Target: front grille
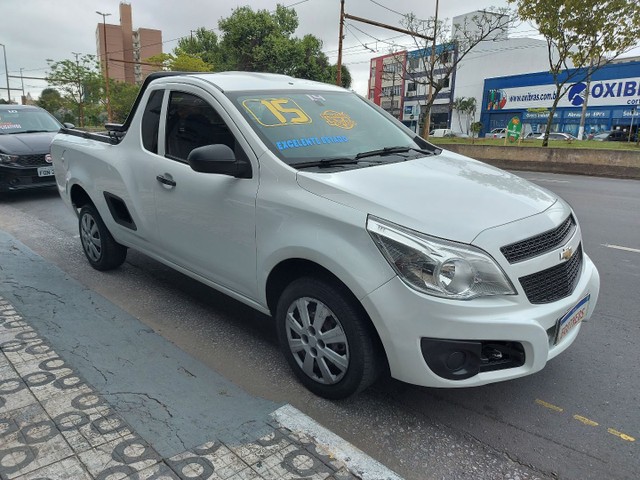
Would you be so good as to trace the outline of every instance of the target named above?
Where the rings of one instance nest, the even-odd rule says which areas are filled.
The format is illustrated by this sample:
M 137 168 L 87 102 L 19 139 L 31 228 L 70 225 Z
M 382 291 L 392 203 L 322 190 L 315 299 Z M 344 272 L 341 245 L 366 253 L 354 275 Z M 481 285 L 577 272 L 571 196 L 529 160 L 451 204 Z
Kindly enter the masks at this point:
M 45 160 L 45 154 L 38 154 L 36 155 L 20 155 L 15 163 L 18 165 L 28 167 L 32 167 L 49 165 Z
M 550 303 L 569 296 L 574 290 L 580 276 L 583 259 L 582 247 L 579 245 L 577 250 L 571 258 L 566 262 L 536 273 L 519 278 L 519 280 L 530 303 L 535 304 L 541 304 Z
M 521 241 L 505 246 L 500 249 L 507 260 L 512 264 L 540 255 L 557 247 L 565 243 L 568 238 L 572 235 L 576 226 L 576 222 L 571 214 L 559 227 Z

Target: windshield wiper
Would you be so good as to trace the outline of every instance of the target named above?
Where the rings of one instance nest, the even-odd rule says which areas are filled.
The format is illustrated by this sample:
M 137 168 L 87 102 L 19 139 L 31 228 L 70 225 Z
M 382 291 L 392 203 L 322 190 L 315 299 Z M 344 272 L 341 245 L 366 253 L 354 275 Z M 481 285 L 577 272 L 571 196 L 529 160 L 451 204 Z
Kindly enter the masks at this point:
M 50 132 L 49 130 L 37 129 L 29 129 L 31 130 L 26 130 L 18 132 L 16 133 L 39 133 Z
M 324 168 L 335 166 L 348 165 L 355 164 L 359 163 L 359 159 L 351 157 L 337 157 L 335 158 L 327 158 L 315 161 L 296 163 L 290 165 L 296 168 L 309 168 L 313 167 Z
M 428 150 L 426 150 L 414 147 L 408 147 L 396 146 L 394 147 L 385 147 L 381 149 L 358 153 L 355 158 L 360 159 L 368 157 L 389 155 L 399 153 L 406 153 L 410 151 L 415 151 L 420 153 L 432 155 L 435 152 Z

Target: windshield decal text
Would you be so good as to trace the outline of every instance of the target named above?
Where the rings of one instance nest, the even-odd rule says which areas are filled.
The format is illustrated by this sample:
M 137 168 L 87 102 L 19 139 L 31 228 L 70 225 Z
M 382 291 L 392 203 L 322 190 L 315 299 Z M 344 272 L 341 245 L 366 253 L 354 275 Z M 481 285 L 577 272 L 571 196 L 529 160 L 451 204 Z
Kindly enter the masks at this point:
M 293 148 L 303 148 L 326 144 L 343 143 L 350 141 L 347 136 L 323 136 L 321 137 L 308 137 L 284 140 L 275 142 L 276 147 L 280 150 L 283 150 Z
M 16 129 L 20 129 L 22 128 L 21 124 L 11 123 L 0 123 L 0 128 L 1 130 Z

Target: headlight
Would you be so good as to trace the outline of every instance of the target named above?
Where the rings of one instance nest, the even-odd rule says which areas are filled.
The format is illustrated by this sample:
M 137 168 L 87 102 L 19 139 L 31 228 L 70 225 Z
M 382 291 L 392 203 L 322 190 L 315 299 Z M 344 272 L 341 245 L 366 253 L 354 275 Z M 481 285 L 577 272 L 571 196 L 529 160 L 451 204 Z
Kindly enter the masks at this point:
M 369 215 L 366 228 L 383 255 L 405 283 L 416 290 L 439 297 L 465 300 L 481 296 L 502 295 L 516 294 L 514 287 L 496 262 L 486 253 L 479 249 L 469 245 L 449 241 L 416 232 Z
M 2 153 L 0 153 L 0 163 L 12 163 L 16 161 L 19 157 L 15 155 L 10 155 Z

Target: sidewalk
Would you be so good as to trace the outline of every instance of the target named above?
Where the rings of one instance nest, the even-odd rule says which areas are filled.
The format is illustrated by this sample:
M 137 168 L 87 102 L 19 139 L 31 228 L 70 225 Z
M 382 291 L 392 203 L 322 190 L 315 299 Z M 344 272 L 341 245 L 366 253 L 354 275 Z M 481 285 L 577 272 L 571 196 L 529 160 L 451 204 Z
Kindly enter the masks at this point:
M 0 479 L 218 479 L 241 480 L 266 479 L 398 479 L 398 476 L 289 405 L 280 405 L 253 397 L 210 370 L 101 297 L 84 287 L 0 230 Z

